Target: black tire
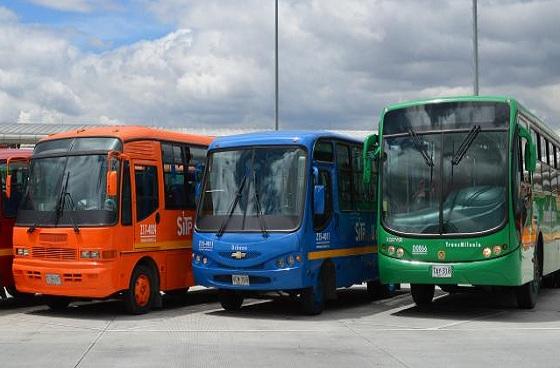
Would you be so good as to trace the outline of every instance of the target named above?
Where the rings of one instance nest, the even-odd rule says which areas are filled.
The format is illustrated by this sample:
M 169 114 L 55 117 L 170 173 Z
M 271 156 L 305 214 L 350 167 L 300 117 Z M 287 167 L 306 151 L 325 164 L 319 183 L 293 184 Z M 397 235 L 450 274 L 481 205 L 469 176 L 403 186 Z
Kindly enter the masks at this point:
M 51 310 L 56 311 L 61 311 L 66 309 L 70 303 L 71 299 L 67 297 L 49 296 L 47 298 L 45 303 Z
M 542 248 L 540 243 L 535 253 L 533 262 L 534 266 L 534 279 L 527 283 L 516 288 L 516 296 L 518 307 L 524 309 L 531 309 L 535 307 L 542 279 Z
M 236 311 L 240 310 L 243 303 L 244 299 L 243 295 L 239 292 L 232 290 L 220 290 L 218 298 L 223 309 L 227 311 Z
M 322 313 L 324 309 L 325 305 L 326 296 L 325 283 L 325 272 L 323 267 L 317 280 L 317 284 L 313 287 L 307 288 L 302 291 L 300 296 L 301 300 L 301 305 L 303 313 L 307 315 L 317 315 Z
M 450 294 L 456 293 L 459 292 L 459 287 L 456 285 L 438 285 L 442 291 L 446 292 Z
M 152 308 L 154 304 L 156 293 L 159 293 L 159 285 L 157 285 L 155 273 L 152 267 L 150 267 L 144 264 L 140 264 L 135 267 L 130 280 L 129 288 L 124 297 L 124 305 L 128 314 L 138 315 L 148 313 Z
M 374 280 L 376 281 L 368 281 L 367 284 L 367 291 L 368 297 L 372 300 L 376 300 L 386 298 L 392 295 L 389 286 L 390 285 L 383 284 L 378 280 Z
M 430 305 L 433 299 L 435 290 L 435 285 L 419 284 L 411 284 L 411 293 L 414 301 L 416 305 L 420 307 Z
M 15 286 L 7 286 L 5 287 L 7 291 L 13 298 L 18 299 L 28 299 L 33 297 L 35 295 L 31 293 L 18 292 Z

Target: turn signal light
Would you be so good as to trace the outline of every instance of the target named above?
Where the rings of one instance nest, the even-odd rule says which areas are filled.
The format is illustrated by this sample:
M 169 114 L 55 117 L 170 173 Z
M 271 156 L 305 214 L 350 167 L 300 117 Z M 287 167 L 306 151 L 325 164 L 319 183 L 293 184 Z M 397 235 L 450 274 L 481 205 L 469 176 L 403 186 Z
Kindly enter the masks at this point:
M 502 247 L 498 245 L 497 245 L 493 247 L 493 251 L 494 255 L 498 256 L 499 255 L 500 255 L 502 251 Z

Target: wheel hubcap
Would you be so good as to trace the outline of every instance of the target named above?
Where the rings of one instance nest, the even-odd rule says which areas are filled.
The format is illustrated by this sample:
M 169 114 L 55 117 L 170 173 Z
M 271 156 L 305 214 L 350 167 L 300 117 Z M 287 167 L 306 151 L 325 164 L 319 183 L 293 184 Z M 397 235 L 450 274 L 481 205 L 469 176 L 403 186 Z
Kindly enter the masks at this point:
M 136 304 L 142 307 L 148 304 L 150 297 L 151 291 L 149 279 L 146 275 L 140 275 L 137 279 L 135 283 L 134 293 Z

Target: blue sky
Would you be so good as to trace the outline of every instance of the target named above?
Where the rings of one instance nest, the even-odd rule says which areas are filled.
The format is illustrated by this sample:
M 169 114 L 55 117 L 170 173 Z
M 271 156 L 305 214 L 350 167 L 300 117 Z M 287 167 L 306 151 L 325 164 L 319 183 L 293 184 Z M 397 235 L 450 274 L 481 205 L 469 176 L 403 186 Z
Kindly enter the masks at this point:
M 153 124 L 189 128 L 269 128 L 274 126 L 274 0 L 0 0 L 0 122 Z M 386 105 L 411 99 L 472 94 L 473 73 L 472 50 L 472 2 L 467 0 L 279 0 L 280 128 L 367 130 L 376 129 L 378 115 Z M 560 128 L 560 34 L 560 0 L 478 0 L 479 20 L 480 93 L 484 95 L 512 95 L 556 128 Z

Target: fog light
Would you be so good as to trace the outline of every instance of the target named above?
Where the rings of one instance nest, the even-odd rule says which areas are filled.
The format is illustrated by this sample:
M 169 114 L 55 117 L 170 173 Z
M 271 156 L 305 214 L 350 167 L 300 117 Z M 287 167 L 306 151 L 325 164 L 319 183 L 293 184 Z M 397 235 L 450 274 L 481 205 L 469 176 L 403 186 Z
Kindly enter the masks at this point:
M 203 257 L 202 259 L 202 263 L 206 265 L 208 261 L 207 257 Z
M 493 252 L 495 256 L 500 255 L 502 251 L 502 247 L 498 245 L 493 247 Z
M 485 249 L 484 247 L 482 254 L 483 252 L 483 256 L 487 258 L 491 256 L 491 249 L 487 247 Z
M 295 260 L 293 255 L 289 255 L 287 258 L 287 262 L 290 267 L 293 267 L 295 264 Z
M 399 247 L 396 251 L 396 256 L 400 258 L 404 255 L 404 249 Z
M 284 268 L 286 264 L 285 263 L 285 259 L 282 257 L 281 257 L 277 259 L 276 264 L 278 268 Z

